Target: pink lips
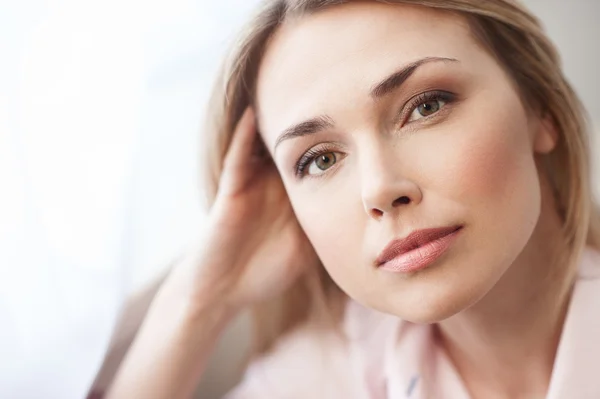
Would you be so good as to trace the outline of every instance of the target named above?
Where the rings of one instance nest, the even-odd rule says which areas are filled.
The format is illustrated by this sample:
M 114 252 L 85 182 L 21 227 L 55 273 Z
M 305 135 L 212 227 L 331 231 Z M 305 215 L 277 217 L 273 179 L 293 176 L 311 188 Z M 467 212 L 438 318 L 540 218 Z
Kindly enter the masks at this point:
M 381 253 L 376 260 L 376 265 L 381 268 L 393 272 L 408 273 L 423 269 L 428 266 L 441 256 L 450 246 L 462 228 L 462 226 L 450 226 L 452 227 L 435 228 L 415 231 L 409 234 L 406 238 L 392 241 L 386 247 Z

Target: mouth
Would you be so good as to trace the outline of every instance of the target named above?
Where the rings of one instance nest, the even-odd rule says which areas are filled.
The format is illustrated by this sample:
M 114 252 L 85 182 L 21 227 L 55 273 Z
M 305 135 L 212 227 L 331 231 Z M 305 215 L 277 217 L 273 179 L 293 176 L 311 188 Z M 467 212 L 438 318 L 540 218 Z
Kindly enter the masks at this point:
M 430 265 L 447 251 L 463 228 L 462 224 L 461 225 L 435 228 L 413 231 L 406 238 L 391 241 L 380 254 L 376 260 L 376 266 L 389 271 L 403 273 L 408 273 L 417 271 L 425 268 Z

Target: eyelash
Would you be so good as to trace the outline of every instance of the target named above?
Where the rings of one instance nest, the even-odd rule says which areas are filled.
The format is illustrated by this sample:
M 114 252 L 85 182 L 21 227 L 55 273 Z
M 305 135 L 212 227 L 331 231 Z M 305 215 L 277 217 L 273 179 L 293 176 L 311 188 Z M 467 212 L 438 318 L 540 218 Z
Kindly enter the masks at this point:
M 399 120 L 403 126 L 407 120 L 418 107 L 418 106 L 431 101 L 438 100 L 444 102 L 444 107 L 452 103 L 456 100 L 456 95 L 452 93 L 445 91 L 430 91 L 418 95 L 409 101 L 409 103 L 405 106 L 400 114 Z M 423 119 L 428 119 L 437 116 L 443 107 L 431 116 L 421 118 Z M 408 112 L 404 112 L 407 108 Z
M 398 118 L 402 126 L 405 125 L 407 120 L 419 105 L 435 100 L 439 100 L 444 102 L 444 107 L 455 101 L 456 97 L 454 94 L 444 91 L 430 91 L 418 95 L 411 99 L 407 105 L 403 109 Z M 314 160 L 320 156 L 329 153 L 335 152 L 331 145 L 327 144 L 321 144 L 310 149 L 305 153 L 301 157 L 296 163 L 294 167 L 294 173 L 298 178 L 302 178 L 306 177 L 305 172 Z M 430 116 L 424 117 L 421 119 L 427 119 L 435 117 L 440 111 L 438 111 Z
M 324 143 L 310 149 L 305 153 L 301 157 L 295 164 L 294 169 L 295 175 L 299 178 L 305 177 L 305 172 L 308 167 L 314 160 L 320 156 L 328 153 L 335 152 L 330 144 Z

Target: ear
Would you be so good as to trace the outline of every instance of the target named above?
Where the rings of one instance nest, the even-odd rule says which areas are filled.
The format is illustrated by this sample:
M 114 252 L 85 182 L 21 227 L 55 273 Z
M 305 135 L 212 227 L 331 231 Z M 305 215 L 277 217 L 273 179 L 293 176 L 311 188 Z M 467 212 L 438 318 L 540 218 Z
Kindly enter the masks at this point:
M 534 135 L 533 148 L 535 152 L 545 154 L 551 152 L 556 146 L 559 137 L 557 129 L 553 119 L 550 115 L 546 115 L 541 118 L 538 124 L 536 124 Z

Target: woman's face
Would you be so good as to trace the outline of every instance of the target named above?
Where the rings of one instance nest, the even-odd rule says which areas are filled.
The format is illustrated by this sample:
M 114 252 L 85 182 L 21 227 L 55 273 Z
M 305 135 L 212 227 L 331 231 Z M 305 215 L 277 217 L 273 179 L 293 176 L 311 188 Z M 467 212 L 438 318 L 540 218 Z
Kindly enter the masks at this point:
M 288 22 L 281 27 L 269 44 L 258 74 L 257 97 L 261 134 L 279 170 L 298 219 L 331 277 L 346 293 L 364 305 L 417 322 L 439 321 L 472 305 L 494 286 L 528 243 L 540 214 L 540 184 L 534 158 L 536 152 L 549 152 L 554 144 L 546 125 L 528 115 L 513 84 L 497 62 L 473 38 L 465 20 L 453 15 L 418 7 L 358 2 L 332 8 Z M 433 256 L 424 269 L 412 270 L 411 264 L 394 271 L 379 266 L 378 257 L 390 242 L 407 237 L 413 231 L 442 227 L 462 227 L 444 242 L 448 248 L 435 256 L 426 251 L 424 257 Z

